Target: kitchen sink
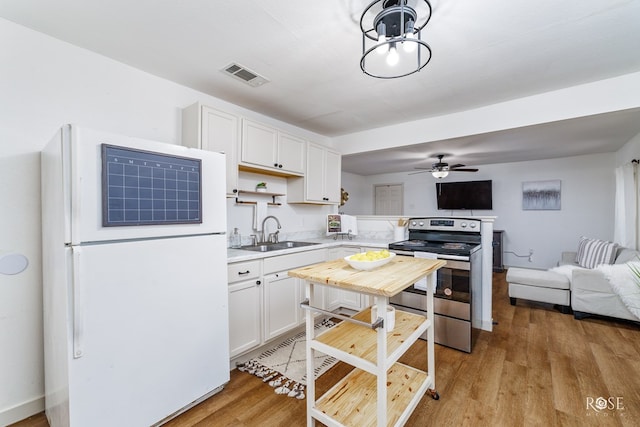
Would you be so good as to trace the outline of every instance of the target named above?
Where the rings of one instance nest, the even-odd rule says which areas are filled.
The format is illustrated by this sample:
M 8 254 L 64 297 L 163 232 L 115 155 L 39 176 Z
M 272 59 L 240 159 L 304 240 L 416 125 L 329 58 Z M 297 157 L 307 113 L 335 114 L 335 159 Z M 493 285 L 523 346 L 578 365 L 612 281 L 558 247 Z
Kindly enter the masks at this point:
M 284 242 L 270 243 L 263 243 L 255 245 L 247 246 L 242 246 L 241 249 L 246 250 L 261 252 L 266 252 L 285 249 L 316 245 L 320 243 L 303 242 L 297 241 L 282 241 Z

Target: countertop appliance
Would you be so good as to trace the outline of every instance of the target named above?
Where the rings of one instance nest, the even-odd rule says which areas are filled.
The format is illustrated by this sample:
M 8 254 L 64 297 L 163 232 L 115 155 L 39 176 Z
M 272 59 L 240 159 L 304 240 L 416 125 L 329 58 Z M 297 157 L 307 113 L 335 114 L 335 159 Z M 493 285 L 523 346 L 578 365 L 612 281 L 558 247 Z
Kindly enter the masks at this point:
M 226 252 L 225 155 L 116 135 L 65 125 L 42 152 L 43 303 L 44 307 L 45 398 L 46 413 L 50 426 L 149 426 L 163 422 L 221 389 L 229 380 L 228 306 Z
M 482 265 L 481 236 L 480 231 L 481 221 L 472 219 L 428 217 L 409 219 L 409 240 L 389 243 L 389 250 L 399 255 L 442 259 L 447 261 L 447 265 L 438 271 L 434 302 L 434 330 L 436 343 L 471 353 L 477 330 L 481 324 L 481 295 Z M 426 288 L 423 283 L 417 283 L 390 299 L 391 304 L 400 309 L 424 315 L 427 309 L 424 296 Z

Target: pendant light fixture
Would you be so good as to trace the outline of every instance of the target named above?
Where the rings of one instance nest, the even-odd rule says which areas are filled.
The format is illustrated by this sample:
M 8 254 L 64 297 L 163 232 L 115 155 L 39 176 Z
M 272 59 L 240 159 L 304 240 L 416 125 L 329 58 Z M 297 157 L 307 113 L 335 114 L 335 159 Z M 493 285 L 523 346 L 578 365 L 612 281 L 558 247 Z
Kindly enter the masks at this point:
M 376 0 L 369 4 L 364 11 L 360 20 L 360 26 L 362 33 L 362 55 L 360 61 L 360 66 L 363 72 L 373 77 L 387 79 L 406 76 L 421 70 L 431 60 L 431 50 L 427 43 L 422 40 L 421 32 L 431 18 L 431 3 L 427 0 Z

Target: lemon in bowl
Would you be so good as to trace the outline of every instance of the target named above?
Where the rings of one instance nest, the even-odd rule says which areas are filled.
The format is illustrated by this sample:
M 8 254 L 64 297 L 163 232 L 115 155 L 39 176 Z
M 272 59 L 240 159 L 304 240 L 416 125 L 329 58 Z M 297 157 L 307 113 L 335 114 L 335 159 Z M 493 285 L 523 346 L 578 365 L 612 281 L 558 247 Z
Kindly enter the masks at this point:
M 385 249 L 377 251 L 369 251 L 351 255 L 344 258 L 344 259 L 353 269 L 369 271 L 382 266 L 393 260 L 396 254 Z

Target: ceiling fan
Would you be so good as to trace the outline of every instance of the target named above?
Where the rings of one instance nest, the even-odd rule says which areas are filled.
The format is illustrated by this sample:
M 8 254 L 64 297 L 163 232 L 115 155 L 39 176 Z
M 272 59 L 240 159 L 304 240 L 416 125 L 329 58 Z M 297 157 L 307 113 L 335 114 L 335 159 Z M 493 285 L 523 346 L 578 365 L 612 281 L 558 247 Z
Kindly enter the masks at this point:
M 441 155 L 437 155 L 438 162 L 432 164 L 432 168 L 423 168 L 417 167 L 414 169 L 424 169 L 419 171 L 411 173 L 409 174 L 415 174 L 427 172 L 431 172 L 434 177 L 439 178 L 443 178 L 447 176 L 449 172 L 476 172 L 479 170 L 476 168 L 465 168 L 465 165 L 461 164 L 450 165 L 447 163 L 443 162 L 444 154 L 439 154 Z

